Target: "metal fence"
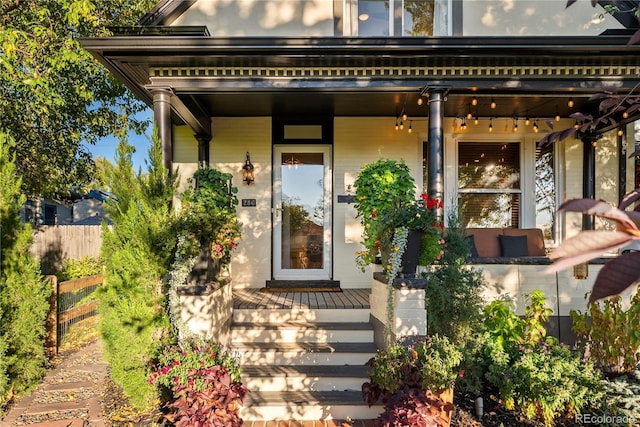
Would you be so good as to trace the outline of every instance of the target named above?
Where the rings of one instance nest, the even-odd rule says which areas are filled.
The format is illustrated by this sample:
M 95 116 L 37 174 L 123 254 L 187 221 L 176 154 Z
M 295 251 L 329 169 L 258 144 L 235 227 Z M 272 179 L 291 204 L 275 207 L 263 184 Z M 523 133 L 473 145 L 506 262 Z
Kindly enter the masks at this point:
M 104 279 L 102 275 L 95 275 L 58 283 L 56 276 L 47 276 L 52 284 L 53 291 L 50 301 L 50 313 L 48 319 L 48 333 L 47 346 L 49 353 L 56 354 L 60 343 L 69 330 L 71 326 L 80 321 L 96 315 L 97 311 L 98 301 L 91 296 L 97 288 L 102 285 Z

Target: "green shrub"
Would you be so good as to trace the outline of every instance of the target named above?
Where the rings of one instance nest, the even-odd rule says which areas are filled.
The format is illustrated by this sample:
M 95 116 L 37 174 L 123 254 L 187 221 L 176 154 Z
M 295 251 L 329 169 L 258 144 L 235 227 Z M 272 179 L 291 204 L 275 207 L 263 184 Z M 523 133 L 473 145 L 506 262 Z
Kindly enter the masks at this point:
M 132 148 L 123 141 L 118 146 L 117 165 L 108 165 L 106 174 L 109 187 L 118 199 L 117 203 L 107 203 L 107 210 L 113 221 L 113 228 L 104 227 L 103 232 L 102 258 L 106 267 L 105 284 L 98 290 L 100 321 L 100 331 L 103 337 L 105 356 L 110 365 L 112 379 L 118 384 L 134 406 L 141 410 L 148 409 L 156 400 L 156 389 L 147 382 L 150 365 L 161 344 L 161 338 L 169 332 L 169 320 L 164 308 L 165 303 L 162 291 L 162 277 L 167 273 L 176 241 L 174 225 L 175 217 L 171 205 L 176 186 L 174 178 L 169 176 L 162 164 L 159 141 L 155 139 L 151 149 L 149 170 L 144 174 L 134 174 L 131 159 Z
M 630 299 L 629 309 L 625 310 L 622 306 L 622 297 L 618 296 L 599 302 L 589 302 L 585 314 L 575 310 L 570 311 L 573 322 L 573 330 L 577 335 L 579 343 L 585 352 L 606 374 L 615 376 L 632 372 L 640 362 L 640 287 Z
M 19 211 L 26 201 L 20 190 L 21 181 L 15 169 L 14 159 L 9 152 L 13 142 L 0 132 L 0 231 L 0 311 L 0 414 L 7 403 L 16 395 L 21 394 L 35 386 L 46 371 L 47 361 L 45 354 L 44 340 L 46 332 L 45 321 L 49 308 L 48 298 L 51 292 L 51 285 L 41 277 L 39 266 L 29 251 L 32 240 L 32 231 L 30 225 L 21 223 Z
M 495 301 L 485 308 L 485 323 L 487 334 L 486 350 L 488 371 L 486 375 L 487 380 L 499 389 L 500 396 L 507 409 L 519 409 L 529 418 L 540 417 L 548 427 L 552 425 L 557 417 L 574 415 L 583 408 L 596 405 L 603 396 L 600 374 L 590 362 L 582 360 L 581 356 L 553 338 L 545 338 L 544 324 L 548 319 L 551 311 L 545 307 L 543 294 L 538 290 L 527 296 L 528 303 L 524 320 L 516 316 L 507 302 Z
M 444 238 L 444 250 L 438 264 L 432 266 L 430 271 L 425 274 L 428 280 L 428 285 L 425 290 L 427 317 L 427 327 L 430 333 L 443 335 L 448 337 L 455 343 L 461 347 L 465 347 L 465 341 L 478 334 L 480 330 L 482 321 L 482 307 L 484 303 L 481 293 L 486 284 L 481 273 L 465 263 L 470 253 L 468 244 L 465 239 L 464 230 L 460 225 L 458 215 L 455 211 L 448 217 L 448 226 Z
M 102 274 L 103 272 L 104 264 L 100 258 L 86 256 L 79 259 L 65 259 L 62 263 L 62 269 L 58 272 L 56 274 L 58 281 L 65 281 L 88 276 Z

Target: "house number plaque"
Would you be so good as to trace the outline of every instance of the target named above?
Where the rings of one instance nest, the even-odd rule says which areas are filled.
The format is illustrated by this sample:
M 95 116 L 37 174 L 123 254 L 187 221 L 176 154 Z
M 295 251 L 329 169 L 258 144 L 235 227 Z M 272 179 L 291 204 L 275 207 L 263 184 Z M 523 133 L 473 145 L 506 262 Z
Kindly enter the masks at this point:
M 257 206 L 256 199 L 241 199 L 241 206 L 244 207 L 255 207 Z

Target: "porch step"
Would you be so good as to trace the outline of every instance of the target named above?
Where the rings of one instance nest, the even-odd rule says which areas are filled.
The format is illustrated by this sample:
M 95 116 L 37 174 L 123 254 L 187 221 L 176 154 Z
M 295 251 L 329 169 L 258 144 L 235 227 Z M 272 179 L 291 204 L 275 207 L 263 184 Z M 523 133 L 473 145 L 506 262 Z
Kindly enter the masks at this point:
M 245 401 L 245 406 L 241 408 L 240 415 L 244 421 L 257 420 L 329 420 L 333 419 L 360 420 L 375 419 L 381 413 L 381 407 L 375 406 L 369 408 L 363 401 L 361 391 L 349 390 L 347 391 L 290 391 L 286 392 L 258 391 L 249 393 Z
M 287 322 L 271 323 L 243 322 L 234 324 L 234 340 L 249 342 L 284 342 L 289 343 L 308 342 L 320 342 L 324 343 L 331 342 L 338 343 L 342 342 L 353 343 L 372 343 L 374 331 L 372 325 L 367 322 L 318 322 L 296 321 L 285 321 Z
M 246 292 L 234 308 L 231 330 L 231 347 L 240 357 L 242 380 L 250 392 L 240 413 L 244 421 L 331 420 L 373 420 L 383 411 L 381 406 L 368 407 L 362 399 L 361 385 L 368 380 L 368 368 L 365 364 L 375 355 L 374 329 L 370 322 L 370 310 L 366 302 L 367 292 L 342 293 L 337 301 L 309 293 L 302 295 L 289 292 L 278 295 L 270 295 L 267 300 L 263 295 Z
M 360 390 L 363 383 L 368 380 L 368 366 L 346 365 L 341 366 L 329 365 L 291 366 L 272 365 L 274 366 L 242 366 L 243 383 L 251 390 L 268 391 L 324 391 L 349 390 Z
M 325 308 L 319 308 L 315 309 L 305 308 L 289 308 L 271 307 L 261 309 L 249 308 L 234 308 L 233 315 L 233 320 L 234 324 L 251 322 L 258 323 L 273 323 L 296 322 L 354 322 L 361 323 L 370 321 L 370 308 L 364 308 L 339 309 Z
M 238 342 L 233 340 L 232 348 L 239 354 L 242 365 L 270 364 L 277 365 L 362 365 L 375 355 L 376 347 L 372 342 L 368 343 L 308 343 L 302 342 L 296 343 L 280 342 L 256 343 Z

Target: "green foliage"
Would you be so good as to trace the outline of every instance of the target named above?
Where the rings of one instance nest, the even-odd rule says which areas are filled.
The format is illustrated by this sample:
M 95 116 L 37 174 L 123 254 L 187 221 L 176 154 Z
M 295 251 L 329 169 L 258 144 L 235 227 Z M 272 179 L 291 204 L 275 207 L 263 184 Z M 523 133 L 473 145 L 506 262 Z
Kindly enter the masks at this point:
M 17 142 L 10 152 L 16 156 L 16 172 L 23 178 L 22 191 L 29 196 L 43 195 L 52 198 L 66 195 L 72 186 L 89 182 L 93 176 L 93 160 L 84 143 L 94 144 L 99 138 L 112 134 L 121 135 L 131 128 L 139 133 L 144 126 L 133 118 L 135 113 L 146 107 L 138 100 L 80 45 L 79 38 L 87 36 L 107 36 L 109 27 L 133 24 L 156 3 L 152 0 L 117 0 L 106 2 L 91 0 L 4 1 L 0 6 L 0 92 L 0 129 L 8 129 Z
M 405 224 L 392 220 L 400 209 L 410 206 L 414 201 L 415 184 L 408 167 L 403 160 L 400 161 L 381 159 L 371 164 L 364 164 L 354 183 L 357 215 L 363 226 L 363 244 L 365 249 L 357 253 L 356 261 L 363 271 L 366 266 L 374 262 L 379 251 L 389 250 L 394 229 Z
M 579 354 L 572 351 L 552 338 L 545 338 L 544 324 L 548 319 L 550 312 L 545 306 L 544 297 L 540 291 L 536 291 L 526 297 L 528 302 L 523 320 L 514 314 L 510 305 L 503 301 L 495 301 L 485 308 L 485 325 L 487 337 L 485 348 L 488 366 L 486 376 L 487 380 L 499 389 L 500 395 L 507 409 L 519 409 L 529 418 L 539 417 L 550 427 L 556 418 L 577 413 L 583 408 L 597 404 L 603 395 L 600 374 L 590 362 L 582 360 Z
M 459 368 L 462 358 L 462 354 L 456 346 L 451 343 L 447 337 L 436 335 L 421 339 L 394 343 L 386 350 L 380 350 L 373 359 L 369 362 L 371 383 L 388 392 L 393 393 L 414 374 L 418 374 L 420 383 L 423 388 L 437 392 L 453 387 L 461 372 Z
M 579 343 L 589 357 L 607 374 L 618 375 L 631 372 L 640 364 L 640 287 L 630 299 L 629 309 L 625 310 L 622 304 L 622 297 L 618 296 L 599 302 L 590 302 L 585 313 L 574 310 L 570 312 L 573 322 L 573 330 L 579 339 Z
M 58 281 L 65 281 L 79 278 L 94 275 L 102 274 L 104 265 L 100 258 L 86 256 L 79 259 L 66 259 L 62 261 L 62 270 L 56 273 Z
M 172 395 L 167 406 L 171 411 L 166 417 L 176 425 L 227 426 L 241 426 L 242 422 L 238 415 L 238 408 L 248 391 L 241 383 L 238 358 L 227 351 L 218 343 L 210 340 L 194 338 L 187 338 L 176 344 L 165 346 L 159 356 L 156 365 L 156 371 L 150 375 L 149 383 L 159 386 L 165 394 L 169 393 Z
M 106 173 L 110 190 L 116 195 L 118 201 L 109 203 L 107 209 L 114 223 L 112 230 L 105 226 L 103 236 L 102 256 L 106 267 L 106 282 L 98 291 L 100 319 L 100 329 L 105 346 L 105 355 L 111 367 L 111 375 L 115 382 L 120 385 L 133 404 L 140 409 L 148 408 L 156 398 L 155 388 L 149 384 L 147 378 L 149 366 L 160 345 L 160 338 L 169 332 L 169 320 L 164 308 L 161 279 L 168 271 L 171 261 L 171 255 L 176 244 L 175 215 L 171 205 L 176 185 L 176 178 L 168 174 L 161 161 L 159 140 L 155 139 L 150 150 L 149 172 L 134 174 L 131 162 L 131 147 L 122 139 L 118 147 L 117 164 L 108 166 Z
M 241 382 L 238 357 L 226 350 L 220 343 L 202 338 L 190 338 L 182 340 L 178 343 L 164 345 L 156 363 L 156 369 L 150 376 L 149 383 L 170 389 L 177 385 L 189 385 L 198 390 L 203 390 L 205 383 L 197 375 L 215 366 L 221 366 L 225 368 L 234 382 Z
M 29 251 L 32 240 L 32 231 L 29 225 L 20 221 L 19 211 L 24 202 L 24 197 L 20 191 L 20 179 L 15 168 L 15 155 L 11 154 L 13 143 L 5 134 L 0 133 L 0 319 L 0 414 L 6 404 L 16 395 L 23 393 L 36 385 L 45 372 L 47 364 L 44 345 L 45 329 L 45 320 L 49 307 L 48 298 L 51 292 L 51 285 L 41 277 L 39 266 Z
M 469 248 L 464 236 L 464 229 L 460 227 L 457 213 L 452 213 L 448 219 L 448 227 L 445 235 L 443 253 L 438 263 L 434 265 L 425 273 L 428 280 L 428 285 L 425 290 L 426 295 L 427 323 L 428 330 L 448 337 L 454 342 L 464 347 L 464 342 L 471 337 L 476 335 L 482 318 L 481 313 L 483 302 L 481 295 L 485 282 L 481 273 L 465 263 L 469 255 Z
M 237 217 L 236 208 L 238 201 L 236 196 L 237 188 L 231 185 L 232 175 L 210 168 L 203 168 L 196 172 L 191 183 L 195 180 L 195 186 L 184 193 L 181 215 L 181 230 L 191 237 L 194 243 L 204 243 L 211 246 L 211 256 L 215 259 L 219 259 L 223 267 L 230 263 L 232 249 L 236 248 L 240 237 L 240 225 Z M 195 254 L 200 246 L 198 244 L 193 247 Z
M 627 375 L 622 375 L 612 379 L 607 379 L 603 380 L 604 396 L 598 408 L 597 413 L 603 415 L 611 417 L 624 417 L 628 422 L 634 420 L 637 422 L 640 418 L 640 369 L 636 369 Z M 617 426 L 622 424 L 618 422 L 604 424 L 606 425 Z

